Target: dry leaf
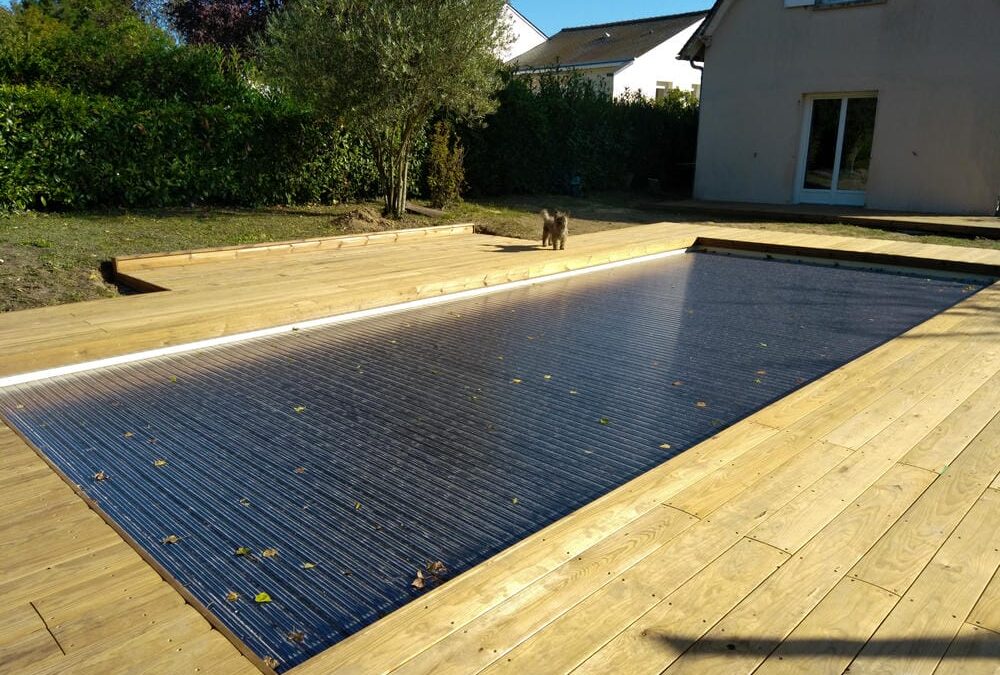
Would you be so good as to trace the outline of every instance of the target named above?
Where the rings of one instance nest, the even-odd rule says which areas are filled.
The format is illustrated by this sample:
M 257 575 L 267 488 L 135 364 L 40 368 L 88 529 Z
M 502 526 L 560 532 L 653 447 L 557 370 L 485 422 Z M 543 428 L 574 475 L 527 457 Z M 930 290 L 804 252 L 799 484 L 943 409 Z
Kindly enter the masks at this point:
M 167 465 L 167 461 L 163 459 L 157 459 L 153 461 L 153 465 L 158 468 Z
M 757 371 L 756 370 L 756 374 L 762 376 L 767 374 L 767 371 L 762 369 Z
M 269 668 L 276 669 L 279 665 L 278 660 L 273 657 L 269 656 L 263 659 L 263 664 Z M 292 330 L 297 330 L 296 328 Z
M 266 558 L 272 558 L 278 556 L 278 550 L 274 548 L 267 548 L 262 551 L 262 556 Z
M 515 384 L 519 384 L 523 382 L 522 381 L 520 378 L 515 378 L 511 380 L 511 383 Z
M 667 443 L 664 443 L 659 446 L 660 449 L 671 449 L 671 445 Z
M 175 376 L 170 376 L 169 381 L 173 383 L 177 383 L 178 382 L 178 378 Z
M 162 543 L 167 544 L 176 544 L 181 538 L 176 535 L 172 534 L 162 539 Z
M 249 507 L 251 504 L 250 500 L 246 498 L 242 498 L 239 500 L 239 504 L 245 507 Z
M 235 551 L 235 555 L 240 556 L 247 556 L 251 555 L 251 550 L 247 547 L 238 547 Z
M 108 476 L 104 471 L 99 471 L 93 475 L 94 480 L 100 482 L 107 480 Z
M 684 382 L 680 380 L 677 380 L 672 383 L 672 386 L 677 387 L 683 386 Z
M 447 569 L 442 561 L 435 561 L 427 565 L 427 568 L 430 573 L 436 576 L 440 576 L 447 573 Z
M 255 602 L 259 604 L 269 603 L 271 602 L 271 598 L 268 593 L 264 592 L 259 592 L 255 597 Z
M 316 564 L 312 562 L 304 562 L 300 565 L 302 569 L 312 569 L 316 567 Z
M 546 380 L 550 380 L 552 379 L 552 375 L 550 374 L 546 374 L 542 376 Z
M 130 438 L 134 436 L 134 433 L 130 431 L 123 433 L 124 438 Z
M 579 391 L 572 389 L 568 391 L 570 395 L 577 395 Z
M 240 597 L 239 593 L 233 591 L 229 591 L 225 599 L 230 602 L 236 602 Z
M 290 631 L 287 635 L 288 639 L 293 642 L 297 643 L 301 643 L 304 641 L 305 635 L 303 631 L 298 630 L 294 631 Z
M 416 573 L 416 576 L 411 583 L 411 586 L 417 589 L 423 589 L 425 585 L 425 578 L 422 571 L 418 569 Z
M 355 512 L 356 511 L 360 511 L 362 507 L 362 505 L 360 502 L 356 501 L 354 505 Z
M 293 408 L 294 412 L 298 413 L 302 413 L 306 410 L 305 406 L 296 406 Z
M 293 471 L 297 474 L 304 474 L 307 470 L 303 467 L 298 467 Z
M 706 408 L 708 404 L 704 401 L 699 401 L 697 402 L 696 403 L 696 407 L 701 408 Z

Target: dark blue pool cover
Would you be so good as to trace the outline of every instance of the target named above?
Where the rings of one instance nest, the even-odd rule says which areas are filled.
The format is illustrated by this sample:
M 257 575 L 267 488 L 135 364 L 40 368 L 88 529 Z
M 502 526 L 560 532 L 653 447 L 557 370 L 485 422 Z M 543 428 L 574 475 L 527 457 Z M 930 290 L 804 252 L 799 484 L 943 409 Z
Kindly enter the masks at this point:
M 254 651 L 288 669 L 424 593 L 411 585 L 419 568 L 433 582 L 428 564 L 440 561 L 452 577 L 803 385 L 914 326 L 979 289 L 980 284 L 703 253 L 690 254 L 452 303 L 23 385 L 0 391 L 0 411 L 147 551 Z M 262 591 L 272 602 L 254 603 Z

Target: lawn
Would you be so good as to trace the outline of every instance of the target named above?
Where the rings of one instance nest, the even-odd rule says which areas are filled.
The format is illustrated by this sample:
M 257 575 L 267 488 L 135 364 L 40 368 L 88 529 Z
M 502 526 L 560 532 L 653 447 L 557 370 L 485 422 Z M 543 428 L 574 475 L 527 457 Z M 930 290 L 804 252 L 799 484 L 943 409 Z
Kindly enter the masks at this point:
M 667 221 L 712 223 L 696 216 L 671 213 L 668 207 L 654 206 L 644 197 L 618 193 L 586 198 L 526 196 L 486 201 L 470 200 L 450 210 L 443 219 L 412 215 L 397 223 L 387 223 L 376 218 L 377 204 L 358 204 L 316 207 L 277 207 L 253 210 L 222 208 L 190 208 L 139 212 L 31 213 L 0 217 L 0 312 L 107 297 L 126 291 L 110 283 L 110 261 L 114 256 L 286 240 L 399 227 L 413 227 L 473 221 L 481 232 L 534 240 L 540 236 L 539 210 L 544 207 L 562 209 L 572 213 L 571 234 L 626 227 L 637 224 Z M 742 227 L 842 235 L 1000 249 L 1000 242 L 910 235 L 852 226 L 785 223 L 741 223 Z

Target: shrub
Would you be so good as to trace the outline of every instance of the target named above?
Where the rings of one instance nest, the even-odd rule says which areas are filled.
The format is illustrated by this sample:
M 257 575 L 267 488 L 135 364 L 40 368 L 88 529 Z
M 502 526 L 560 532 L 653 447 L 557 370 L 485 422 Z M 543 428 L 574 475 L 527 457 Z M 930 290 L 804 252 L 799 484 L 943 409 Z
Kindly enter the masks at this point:
M 511 75 L 500 95 L 500 108 L 479 127 L 466 127 L 460 132 L 467 149 L 466 170 L 469 188 L 472 193 L 493 195 L 515 193 L 570 192 L 577 183 L 588 190 L 627 188 L 632 178 L 645 184 L 645 178 L 656 178 L 663 186 L 681 189 L 689 185 L 696 147 L 698 108 L 693 95 L 673 90 L 663 101 L 652 101 L 635 94 L 613 100 L 580 76 L 557 73 L 540 76 L 535 84 Z
M 451 124 L 445 121 L 439 121 L 434 125 L 427 162 L 427 187 L 432 206 L 442 208 L 460 201 L 465 180 L 464 161 L 465 152 L 458 138 L 453 139 L 453 130 Z

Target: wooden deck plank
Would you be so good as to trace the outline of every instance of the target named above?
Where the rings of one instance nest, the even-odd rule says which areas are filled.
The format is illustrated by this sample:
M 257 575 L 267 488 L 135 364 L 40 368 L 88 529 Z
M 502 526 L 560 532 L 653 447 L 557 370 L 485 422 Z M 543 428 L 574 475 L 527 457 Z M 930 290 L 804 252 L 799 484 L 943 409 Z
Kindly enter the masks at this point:
M 981 359 L 982 346 L 973 342 L 969 346 L 969 358 L 963 367 L 954 369 L 950 366 L 938 372 L 938 383 L 918 392 L 925 396 L 871 440 L 846 459 L 837 468 L 754 531 L 753 538 L 789 552 L 797 551 L 837 513 L 844 508 L 888 470 L 934 427 L 945 420 L 971 392 L 1000 368 L 1000 351 L 988 353 L 987 358 Z M 999 453 L 996 458 L 989 456 L 983 458 L 990 467 L 1000 460 Z M 898 594 L 903 591 L 891 586 L 879 584 Z
M 1000 571 L 998 571 L 983 593 L 976 605 L 968 617 L 968 623 L 1000 633 Z
M 885 618 L 899 601 L 899 596 L 867 583 L 851 579 L 843 579 L 830 592 L 782 642 L 754 673 L 758 675 L 796 675 L 807 672 L 816 675 L 841 675 Z
M 5 602 L 5 609 L 0 615 L 0 673 L 17 673 L 31 664 L 48 661 L 63 655 L 62 650 L 35 609 L 28 603 L 21 604 Z
M 451 639 L 437 643 L 404 665 L 396 673 L 462 674 L 489 664 L 505 644 L 496 640 L 498 635 L 508 642 L 531 635 L 554 618 L 601 588 L 615 581 L 619 575 L 675 538 L 697 521 L 694 517 L 669 507 L 660 507 L 615 533 L 547 575 L 493 610 L 455 632 Z
M 980 627 L 964 624 L 934 673 L 936 675 L 1000 675 L 1000 634 Z
M 851 666 L 851 673 L 932 673 L 945 653 L 1000 564 L 1000 493 L 988 490 L 945 543 L 879 628 Z
M 907 590 L 936 552 L 981 497 L 1000 471 L 1000 417 L 997 417 L 964 451 L 877 545 L 851 570 L 850 575 L 901 595 Z
M 731 612 L 668 669 L 665 673 L 752 673 L 842 579 L 846 570 L 862 556 L 929 485 L 936 475 L 921 469 L 897 465 L 832 522 L 805 547 Z
M 775 548 L 744 538 L 676 591 L 669 595 L 603 647 L 573 672 L 579 675 L 587 673 L 595 675 L 618 672 L 661 672 L 787 560 L 788 556 Z

